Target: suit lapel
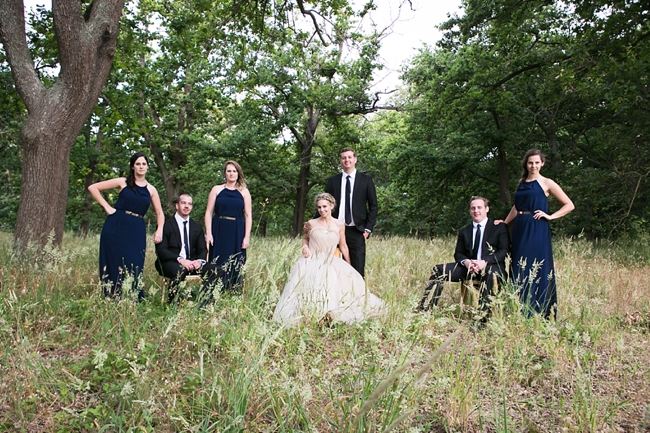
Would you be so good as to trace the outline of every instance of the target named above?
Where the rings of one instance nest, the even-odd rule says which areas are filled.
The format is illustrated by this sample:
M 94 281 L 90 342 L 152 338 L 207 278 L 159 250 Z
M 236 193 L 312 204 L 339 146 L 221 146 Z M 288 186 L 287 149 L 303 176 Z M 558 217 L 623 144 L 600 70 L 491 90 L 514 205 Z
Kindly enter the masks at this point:
M 188 237 L 189 235 L 190 249 L 194 243 L 193 238 L 197 236 L 198 232 L 198 231 L 196 227 L 196 221 L 195 221 L 190 218 L 189 223 L 190 231 Z
M 357 170 L 356 176 L 354 181 L 354 185 L 352 193 L 352 198 L 353 210 L 354 212 L 354 203 L 358 203 L 360 195 L 359 191 L 361 187 L 361 185 L 363 181 L 363 174 Z
M 180 244 L 182 244 L 182 240 L 180 231 L 178 225 L 177 220 L 176 222 L 175 216 L 172 221 L 173 221 L 172 228 L 172 232 L 174 236 L 178 239 Z
M 465 249 L 464 253 L 467 257 L 471 257 L 472 249 L 472 232 L 473 224 L 468 224 L 470 225 L 462 227 L 459 231 L 459 237 L 462 237 L 463 244 Z
M 488 242 L 492 233 L 493 223 L 492 225 L 492 220 L 488 219 L 486 223 L 486 226 L 483 233 L 482 244 L 482 255 L 485 256 L 489 255 Z
M 486 225 L 483 235 L 483 246 L 485 247 L 489 238 L 491 234 L 491 231 L 493 227 L 492 222 L 490 219 L 488 219 Z
M 338 203 L 340 203 L 340 199 L 342 194 L 342 174 L 340 174 L 335 176 L 333 180 L 334 184 L 332 190 L 334 193 L 333 195 L 337 202 Z

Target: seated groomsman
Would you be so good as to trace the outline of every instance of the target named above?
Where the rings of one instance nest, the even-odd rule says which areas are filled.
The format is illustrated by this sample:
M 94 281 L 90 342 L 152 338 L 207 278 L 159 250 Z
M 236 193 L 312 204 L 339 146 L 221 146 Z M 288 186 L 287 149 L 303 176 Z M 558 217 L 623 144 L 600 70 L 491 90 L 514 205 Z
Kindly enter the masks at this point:
M 207 251 L 203 228 L 200 223 L 188 217 L 194 205 L 190 194 L 181 194 L 175 204 L 176 212 L 174 216 L 166 220 L 163 227 L 163 241 L 155 245 L 157 258 L 155 266 L 160 275 L 170 278 L 168 297 L 168 302 L 172 303 L 177 296 L 178 285 L 185 279 L 187 275 L 194 274 L 202 276 L 203 280 L 203 288 L 201 294 L 201 306 L 211 301 L 213 288 L 223 276 L 223 271 L 214 264 L 206 263 Z
M 486 314 L 485 320 L 489 314 L 489 295 L 492 294 L 495 279 L 493 275 L 500 276 L 505 272 L 505 258 L 509 251 L 509 236 L 506 224 L 495 225 L 493 220 L 488 219 L 487 215 L 489 211 L 488 200 L 474 195 L 470 201 L 469 212 L 472 218 L 473 222 L 459 230 L 454 257 L 455 262 L 436 265 L 428 283 L 418 309 L 424 311 L 429 310 L 432 305 L 436 305 L 440 297 L 445 281 L 460 282 L 471 279 L 481 281 L 480 300 L 481 307 Z

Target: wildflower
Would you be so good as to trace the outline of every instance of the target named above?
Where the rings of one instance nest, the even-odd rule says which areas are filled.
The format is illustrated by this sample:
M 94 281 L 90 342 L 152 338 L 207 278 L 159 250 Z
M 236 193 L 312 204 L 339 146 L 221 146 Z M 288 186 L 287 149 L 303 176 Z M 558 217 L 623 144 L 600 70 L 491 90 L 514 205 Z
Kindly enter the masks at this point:
M 103 349 L 99 348 L 100 349 L 93 350 L 94 354 L 94 358 L 93 358 L 92 362 L 95 367 L 95 369 L 101 370 L 103 368 L 104 364 L 108 357 L 108 355 Z
M 134 387 L 132 385 L 130 381 L 127 381 L 122 388 L 120 392 L 120 396 L 123 397 L 128 397 L 132 395 L 134 391 Z

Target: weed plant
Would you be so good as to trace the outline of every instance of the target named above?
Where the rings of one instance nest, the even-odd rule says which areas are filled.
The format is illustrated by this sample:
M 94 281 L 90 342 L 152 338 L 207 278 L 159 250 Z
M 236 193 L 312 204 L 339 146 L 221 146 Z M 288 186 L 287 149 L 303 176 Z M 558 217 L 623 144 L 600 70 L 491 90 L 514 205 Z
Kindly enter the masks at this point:
M 642 432 L 650 430 L 650 324 L 649 253 L 647 244 L 634 245 L 634 261 L 621 260 L 620 247 L 610 242 L 611 255 L 602 243 L 576 239 L 555 239 L 559 308 L 557 321 L 522 317 L 514 288 L 504 283 L 494 300 L 494 316 L 482 330 L 473 326 L 472 314 L 460 308 L 458 288 L 452 283 L 445 289 L 439 307 L 428 313 L 414 313 L 432 265 L 451 259 L 455 239 L 372 238 L 368 245 L 367 283 L 370 290 L 388 302 L 389 312 L 383 317 L 353 326 L 312 323 L 284 331 L 270 318 L 292 265 L 300 255 L 299 240 L 258 237 L 251 242 L 242 295 L 219 295 L 213 304 L 201 310 L 190 298 L 173 307 L 163 303 L 163 282 L 153 269 L 153 244 L 149 242 L 144 283 L 148 296 L 144 302 L 105 300 L 98 282 L 98 237 L 65 236 L 62 249 L 46 248 L 31 262 L 20 263 L 11 255 L 11 234 L 0 232 L 0 431 L 49 432 L 105 431 L 172 432 L 510 432 Z

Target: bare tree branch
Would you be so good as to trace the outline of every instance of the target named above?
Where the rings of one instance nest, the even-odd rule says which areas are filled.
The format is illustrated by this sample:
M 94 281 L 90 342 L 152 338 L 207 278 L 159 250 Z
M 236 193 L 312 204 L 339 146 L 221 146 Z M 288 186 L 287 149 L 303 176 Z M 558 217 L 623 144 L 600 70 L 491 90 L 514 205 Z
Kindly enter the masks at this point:
M 325 46 L 329 46 L 329 43 L 325 39 L 324 35 L 320 27 L 316 18 L 317 11 L 311 9 L 307 10 L 305 8 L 303 0 L 297 0 L 298 7 L 303 15 L 308 16 L 312 19 L 314 26 L 315 31 L 321 41 Z
M 520 69 L 509 74 L 497 82 L 496 83 L 484 86 L 494 90 L 516 77 L 528 71 L 541 68 L 541 67 L 558 62 L 562 62 L 568 60 L 573 56 L 569 55 L 570 56 L 565 56 L 559 59 L 554 60 L 547 62 L 540 62 L 528 65 Z

